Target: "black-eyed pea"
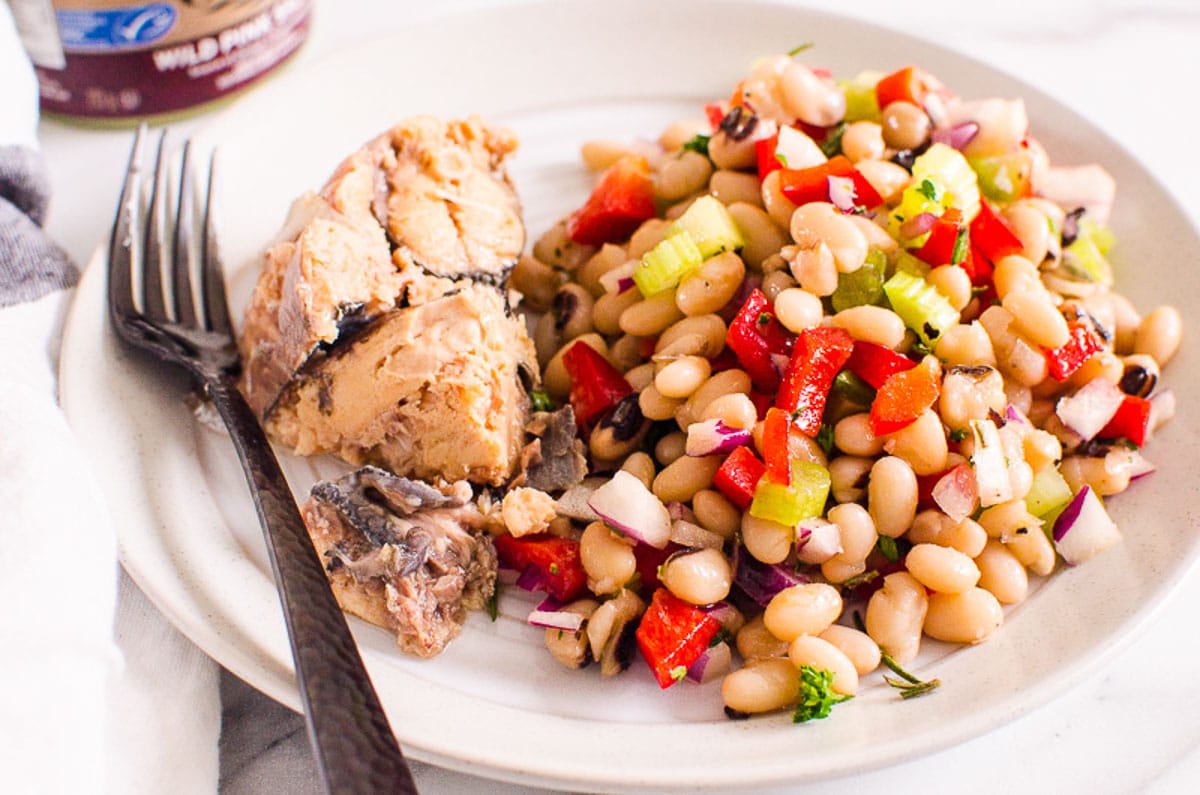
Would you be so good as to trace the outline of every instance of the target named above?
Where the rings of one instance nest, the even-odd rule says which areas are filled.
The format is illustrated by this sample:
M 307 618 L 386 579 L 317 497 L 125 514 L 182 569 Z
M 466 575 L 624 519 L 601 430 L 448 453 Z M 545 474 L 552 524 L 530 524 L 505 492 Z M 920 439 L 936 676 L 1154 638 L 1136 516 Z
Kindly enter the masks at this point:
M 761 613 L 745 623 L 735 634 L 735 645 L 740 655 L 747 661 L 760 658 L 786 657 L 788 649 L 788 643 L 777 638 L 768 631 L 764 623 Z
M 557 400 L 564 400 L 568 395 L 571 388 L 571 379 L 562 360 L 565 352 L 574 345 L 580 343 L 587 344 L 607 359 L 608 353 L 608 345 L 600 335 L 593 333 L 586 333 L 562 346 L 549 361 L 543 373 L 543 385 L 549 395 Z
M 876 159 L 867 159 L 856 162 L 856 169 L 880 195 L 888 204 L 896 204 L 902 192 L 912 178 L 911 173 L 901 166 L 888 160 Z
M 982 551 L 975 557 L 975 562 L 980 572 L 978 586 L 993 594 L 1001 604 L 1011 605 L 1023 601 L 1028 591 L 1028 575 L 1025 568 L 1015 556 L 999 541 L 989 540 Z
M 792 551 L 795 539 L 794 528 L 766 519 L 755 517 L 746 511 L 741 518 L 741 531 L 743 543 L 748 553 L 755 559 L 763 563 L 774 564 L 783 562 Z
M 781 222 L 776 221 L 764 208 L 765 191 L 761 191 L 757 202 L 735 202 L 726 207 L 743 236 L 744 246 L 740 255 L 751 270 L 761 271 L 765 260 L 776 253 L 788 242 L 785 230 L 790 219 L 790 214 Z
M 631 473 L 641 481 L 646 488 L 650 489 L 657 471 L 654 461 L 648 453 L 640 451 L 630 454 L 622 464 L 621 469 Z
M 925 621 L 929 601 L 925 587 L 908 572 L 897 572 L 886 576 L 882 587 L 872 595 L 868 602 L 865 617 L 865 626 L 868 635 L 898 663 L 902 665 L 914 659 L 919 651 L 922 627 Z
M 906 462 L 917 476 L 931 475 L 946 470 L 948 451 L 947 437 L 941 421 L 936 412 L 927 408 L 909 425 L 888 435 L 884 442 L 884 450 L 893 456 Z
M 634 287 L 619 293 L 605 293 L 596 299 L 593 309 L 592 323 L 598 332 L 607 336 L 614 336 L 622 333 L 620 320 L 626 310 L 643 301 L 640 291 Z
M 885 438 L 874 435 L 871 429 L 869 412 L 862 412 L 847 416 L 837 422 L 834 427 L 834 445 L 843 452 L 853 456 L 872 457 L 879 455 L 883 450 Z
M 693 495 L 692 506 L 697 521 L 702 527 L 727 539 L 733 538 L 740 527 L 742 512 L 718 491 L 710 489 L 704 489 Z
M 729 560 L 720 549 L 707 548 L 698 550 L 681 551 L 670 556 L 664 563 L 659 577 L 662 583 L 673 595 L 693 605 L 710 605 L 727 597 L 732 586 L 733 573 Z
M 799 678 L 796 667 L 785 657 L 756 658 L 742 668 L 732 672 L 722 680 L 721 689 L 722 700 L 726 708 L 736 713 L 755 714 L 770 712 L 782 709 L 795 703 L 799 694 Z
M 814 249 L 820 244 L 827 246 L 832 255 L 838 272 L 845 273 L 856 271 L 864 264 L 868 251 L 868 244 L 861 230 L 830 202 L 812 202 L 799 207 L 791 216 L 789 228 L 793 239 L 799 249 Z
M 973 286 L 969 277 L 964 269 L 956 265 L 944 265 L 932 269 L 926 276 L 926 281 L 932 285 L 949 300 L 954 309 L 960 312 L 969 304 L 973 296 Z
M 791 228 L 791 218 L 798 206 L 783 194 L 780 183 L 780 170 L 775 170 L 768 174 L 762 182 L 761 189 L 764 210 L 779 229 L 787 230 Z
M 788 587 L 778 592 L 766 606 L 763 615 L 765 627 L 776 637 L 789 642 L 802 635 L 818 635 L 834 623 L 842 612 L 843 604 L 841 596 L 837 589 L 825 583 L 806 583 Z
M 717 130 L 709 140 L 708 152 L 713 164 L 722 169 L 741 170 L 746 170 L 754 167 L 756 163 L 755 142 L 750 135 L 738 140 L 729 135 L 723 130 Z
M 980 578 L 980 572 L 972 559 L 963 553 L 951 548 L 929 543 L 912 546 L 905 559 L 906 568 L 916 579 L 928 588 L 940 593 L 961 593 L 975 586 Z
M 666 290 L 631 305 L 620 314 L 619 327 L 622 332 L 636 336 L 652 336 L 660 334 L 677 321 L 683 318 L 683 314 L 676 305 L 674 290 Z
M 761 187 L 758 178 L 754 174 L 730 170 L 722 169 L 714 172 L 709 180 L 708 191 L 723 204 L 728 205 L 741 202 L 760 207 L 762 203 Z
M 971 420 L 986 420 L 992 411 L 1002 412 L 1009 403 L 1004 388 L 1004 379 L 996 369 L 982 365 L 966 367 L 955 365 L 945 370 L 941 389 L 938 400 L 938 408 L 941 418 L 950 429 L 969 430 Z
M 510 279 L 510 286 L 524 296 L 524 306 L 534 311 L 542 312 L 548 310 L 554 296 L 566 275 L 528 254 L 523 254 L 514 267 Z
M 918 492 L 916 476 L 910 464 L 897 456 L 886 456 L 877 460 L 871 467 L 868 485 L 868 509 L 875 524 L 876 530 L 880 535 L 896 538 L 904 534 L 911 525 L 915 516 L 918 499 Z
M 656 477 L 652 485 L 652 491 L 662 502 L 689 502 L 696 493 L 711 486 L 716 472 L 723 460 L 722 456 L 693 457 L 684 455 L 665 467 Z
M 991 636 L 1003 623 L 1003 610 L 995 596 L 982 588 L 974 587 L 960 593 L 935 593 L 928 597 L 928 608 L 924 623 L 924 633 L 935 639 L 958 643 L 979 643 Z
M 856 694 L 858 689 L 858 672 L 852 659 L 831 642 L 820 637 L 805 634 L 797 637 L 790 643 L 788 657 L 796 668 L 807 666 L 819 671 L 827 671 L 832 674 L 831 689 L 840 694 L 852 696 Z
M 1183 330 L 1181 315 L 1175 307 L 1163 305 L 1158 307 L 1145 316 L 1137 326 L 1133 347 L 1134 352 L 1151 356 L 1160 366 L 1165 366 L 1177 351 L 1181 343 Z
M 831 494 L 838 503 L 856 503 L 866 498 L 870 472 L 874 462 L 873 458 L 845 455 L 834 458 L 829 464 L 831 483 Z
M 854 628 L 838 624 L 834 624 L 821 633 L 818 637 L 831 643 L 850 659 L 858 675 L 862 676 L 875 670 L 881 662 L 881 653 L 878 645 L 865 633 Z
M 854 339 L 877 344 L 892 349 L 897 348 L 905 339 L 905 324 L 896 313 L 886 308 L 869 305 L 861 305 L 842 310 L 831 317 L 830 325 L 845 329 Z
M 851 123 L 846 126 L 843 132 L 841 144 L 843 153 L 852 162 L 882 158 L 885 147 L 882 132 L 882 127 L 877 123 L 863 120 Z
M 757 410 L 753 402 L 747 395 L 739 393 L 731 393 L 712 400 L 700 415 L 700 420 L 718 419 L 731 428 L 745 429 L 753 428 L 757 420 Z
M 584 531 L 580 538 L 580 559 L 587 576 L 589 590 L 600 595 L 614 593 L 630 581 L 636 572 L 636 559 L 630 542 L 615 533 L 602 522 L 592 522 Z
M 1013 321 L 1018 331 L 1028 339 L 1044 348 L 1056 348 L 1066 344 L 1070 337 L 1070 332 L 1065 319 L 1053 303 L 1049 293 L 1039 285 L 1038 287 L 1010 291 L 1003 297 L 1002 305 L 1013 317 Z
M 703 262 L 698 268 L 683 279 L 676 290 L 675 298 L 678 308 L 688 317 L 715 313 L 727 304 L 738 290 L 745 275 L 745 266 L 736 252 L 725 252 Z

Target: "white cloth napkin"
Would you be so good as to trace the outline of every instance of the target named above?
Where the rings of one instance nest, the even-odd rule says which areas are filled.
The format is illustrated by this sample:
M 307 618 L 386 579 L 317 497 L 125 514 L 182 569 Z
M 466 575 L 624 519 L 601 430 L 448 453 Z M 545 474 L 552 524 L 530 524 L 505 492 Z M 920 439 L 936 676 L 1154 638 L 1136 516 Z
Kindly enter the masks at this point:
M 220 715 L 216 665 L 172 628 L 118 568 L 114 532 L 103 497 L 58 406 L 54 374 L 62 319 L 79 273 L 60 250 L 40 232 L 48 191 L 36 146 L 37 94 L 33 73 L 18 40 L 8 5 L 0 2 L 0 371 L 0 603 L 0 749 L 1 790 L 24 793 L 212 793 L 217 789 L 217 742 Z

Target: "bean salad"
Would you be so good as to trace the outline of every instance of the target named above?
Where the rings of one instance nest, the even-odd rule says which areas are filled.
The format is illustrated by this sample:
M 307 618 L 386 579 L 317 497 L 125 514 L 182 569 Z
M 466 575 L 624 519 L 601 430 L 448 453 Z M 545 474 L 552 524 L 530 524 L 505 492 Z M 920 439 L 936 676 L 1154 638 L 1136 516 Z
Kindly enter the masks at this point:
M 557 497 L 546 529 L 498 544 L 502 563 L 523 572 L 518 585 L 549 594 L 530 617 L 556 661 L 575 669 L 597 662 L 602 676 L 647 663 L 661 687 L 717 681 L 729 717 L 791 709 L 797 722 L 825 716 L 882 666 L 902 697 L 922 695 L 938 685 L 906 671 L 927 638 L 958 644 L 981 644 L 1001 628 L 1007 607 L 1025 600 L 1032 579 L 1088 561 L 1122 539 L 1103 503 L 1155 469 L 1142 452 L 1174 412 L 1175 398 L 1159 377 L 1182 341 L 1181 314 L 1167 305 L 1143 314 L 1113 288 L 1111 213 L 1116 184 L 1100 165 L 1051 163 L 1019 98 L 966 99 L 918 66 L 839 78 L 791 53 L 761 58 L 725 98 L 670 126 L 654 141 L 588 142 L 581 159 L 597 180 L 588 200 L 544 233 L 515 267 L 511 282 L 531 314 L 544 391 L 534 393 L 535 409 L 571 404 L 589 462 L 589 478 Z

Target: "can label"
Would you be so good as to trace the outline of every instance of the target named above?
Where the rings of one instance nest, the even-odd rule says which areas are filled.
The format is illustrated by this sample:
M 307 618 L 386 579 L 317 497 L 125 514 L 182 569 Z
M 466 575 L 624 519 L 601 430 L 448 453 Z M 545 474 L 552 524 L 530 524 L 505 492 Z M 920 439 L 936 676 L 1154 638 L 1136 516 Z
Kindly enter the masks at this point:
M 85 0 L 55 0 L 53 14 L 19 14 L 22 2 L 27 9 L 38 3 L 21 0 L 14 5 L 20 31 L 36 67 L 43 109 L 68 115 L 120 119 L 176 112 L 217 99 L 256 81 L 292 54 L 307 38 L 312 0 L 243 0 L 234 4 L 220 0 L 180 0 L 176 2 L 89 2 Z M 46 47 L 47 31 L 30 22 L 35 19 L 51 20 L 58 49 Z

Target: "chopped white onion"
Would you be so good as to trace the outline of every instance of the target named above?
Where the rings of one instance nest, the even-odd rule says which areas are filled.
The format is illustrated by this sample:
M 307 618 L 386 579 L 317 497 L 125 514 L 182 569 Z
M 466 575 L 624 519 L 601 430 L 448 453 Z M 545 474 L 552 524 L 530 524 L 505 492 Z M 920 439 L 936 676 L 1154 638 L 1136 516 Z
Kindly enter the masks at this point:
M 925 212 L 917 215 L 906 221 L 901 225 L 900 230 L 902 237 L 909 239 L 915 238 L 930 231 L 938 218 L 934 214 Z
M 1129 455 L 1131 463 L 1130 475 L 1131 480 L 1145 476 L 1155 471 L 1156 467 L 1153 463 L 1149 461 L 1138 451 L 1129 451 Z
M 932 489 L 932 499 L 946 515 L 956 522 L 961 522 L 975 511 L 979 501 L 975 474 L 969 465 L 960 464 L 949 471 L 939 479 Z
M 634 285 L 633 278 L 638 261 L 631 260 L 610 270 L 601 276 L 598 281 L 607 293 L 622 293 Z
M 637 477 L 626 471 L 620 470 L 613 474 L 612 479 L 595 491 L 587 501 L 589 507 L 612 528 L 638 541 L 660 549 L 666 546 L 670 536 L 671 518 L 665 505 Z
M 1092 559 L 1108 548 L 1120 542 L 1121 535 L 1116 525 L 1109 516 L 1100 500 L 1089 486 L 1085 484 L 1056 521 L 1053 534 L 1056 549 L 1068 564 L 1077 565 Z
M 796 539 L 797 559 L 804 563 L 821 564 L 843 551 L 840 536 L 840 528 L 835 524 L 819 517 L 815 517 L 800 522 L 796 527 Z
M 1125 396 L 1118 386 L 1104 378 L 1096 377 L 1072 395 L 1061 398 L 1056 405 L 1056 413 L 1062 423 L 1079 435 L 1085 441 L 1090 440 L 1106 426 L 1120 407 Z
M 856 208 L 856 189 L 853 181 L 850 177 L 829 176 L 827 179 L 829 200 L 832 204 L 844 213 L 853 213 Z
M 562 605 L 555 604 L 550 600 L 546 600 L 531 612 L 527 619 L 527 623 L 533 626 L 555 629 L 572 632 L 578 631 L 581 627 L 585 617 L 580 613 L 561 610 Z
M 735 448 L 750 443 L 752 437 L 749 430 L 735 428 L 725 424 L 721 419 L 714 419 L 691 423 L 688 427 L 685 451 L 688 456 L 698 457 L 732 452 Z
M 828 160 L 818 145 L 806 134 L 798 128 L 786 125 L 780 128 L 776 146 L 775 154 L 780 163 L 787 169 L 803 169 L 823 164 Z
M 1012 500 L 1012 488 L 1007 469 L 1007 465 L 1002 442 L 995 424 L 990 420 L 973 420 L 970 422 L 975 444 L 974 452 L 971 458 L 971 465 L 974 470 L 976 486 L 980 506 L 987 507 Z
M 1103 226 L 1107 225 L 1115 197 L 1116 186 L 1113 177 L 1098 164 L 1068 167 L 1051 166 L 1041 180 L 1037 189 L 1041 195 L 1065 208 L 1084 207 L 1088 218 Z

